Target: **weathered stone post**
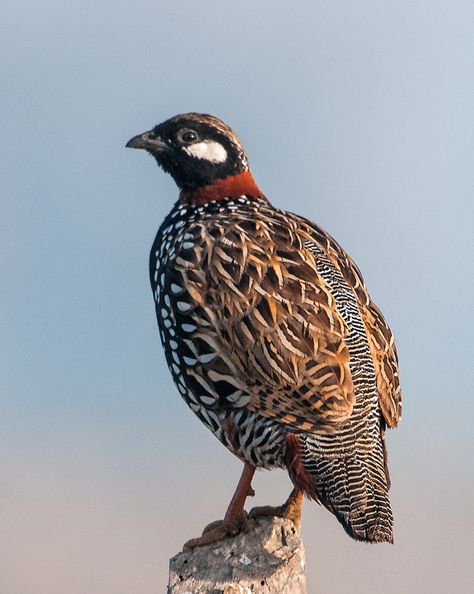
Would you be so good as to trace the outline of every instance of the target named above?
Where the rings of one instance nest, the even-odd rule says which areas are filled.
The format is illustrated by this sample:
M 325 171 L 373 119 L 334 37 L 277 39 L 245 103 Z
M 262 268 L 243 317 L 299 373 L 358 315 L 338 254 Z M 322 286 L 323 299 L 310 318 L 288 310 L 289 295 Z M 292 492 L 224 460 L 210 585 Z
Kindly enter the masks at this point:
M 252 520 L 252 528 L 248 531 L 212 544 L 179 553 L 170 560 L 170 569 L 168 594 L 306 594 L 305 563 L 303 543 L 292 521 L 275 517 L 263 517 Z

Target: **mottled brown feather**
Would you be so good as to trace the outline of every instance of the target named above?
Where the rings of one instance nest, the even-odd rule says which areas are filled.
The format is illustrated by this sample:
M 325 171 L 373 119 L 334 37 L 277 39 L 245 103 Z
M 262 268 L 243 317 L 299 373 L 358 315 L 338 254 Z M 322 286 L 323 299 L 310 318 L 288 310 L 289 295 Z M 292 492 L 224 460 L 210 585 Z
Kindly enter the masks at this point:
M 395 343 L 390 329 L 383 318 L 381 312 L 369 298 L 369 304 L 361 309 L 362 316 L 366 329 L 370 348 L 376 371 L 377 387 L 379 395 L 379 402 L 385 421 L 390 428 L 396 427 L 401 417 L 402 410 L 401 393 L 398 370 L 398 358 Z
M 229 211 L 218 224 L 192 224 L 187 230 L 194 248 L 182 252 L 175 262 L 175 272 L 183 277 L 194 316 L 201 328 L 192 340 L 201 339 L 209 351 L 217 354 L 212 360 L 197 364 L 189 373 L 203 386 L 211 385 L 220 396 L 207 406 L 241 406 L 299 429 L 332 432 L 350 417 L 355 400 L 354 388 L 349 365 L 349 352 L 345 340 L 348 330 L 336 306 L 334 296 L 319 272 L 317 256 L 304 244 L 309 241 L 320 246 L 339 270 L 356 295 L 375 367 L 381 409 L 388 426 L 395 426 L 400 416 L 400 394 L 397 357 L 392 335 L 376 306 L 371 302 L 359 270 L 342 248 L 320 228 L 298 216 L 269 208 L 259 220 Z M 222 378 L 244 394 L 245 398 L 222 396 Z
M 314 255 L 302 245 L 307 235 L 301 232 L 299 221 L 267 220 L 242 222 L 242 214 L 217 229 L 199 226 L 199 240 L 194 243 L 203 247 L 199 257 L 206 265 L 206 278 L 197 283 L 187 282 L 187 290 L 194 302 L 203 308 L 212 322 L 214 347 L 219 355 L 203 373 L 208 376 L 216 362 L 224 363 L 229 381 L 251 395 L 246 407 L 264 416 L 272 417 L 298 428 L 331 431 L 350 416 L 355 399 L 349 364 L 349 354 L 344 338 L 347 330 L 328 288 L 318 272 Z

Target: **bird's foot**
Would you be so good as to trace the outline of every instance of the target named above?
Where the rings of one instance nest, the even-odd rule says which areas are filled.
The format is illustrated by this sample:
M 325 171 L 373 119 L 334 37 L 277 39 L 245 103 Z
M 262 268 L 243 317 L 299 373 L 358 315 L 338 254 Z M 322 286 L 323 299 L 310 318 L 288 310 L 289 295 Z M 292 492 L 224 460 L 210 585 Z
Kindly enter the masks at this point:
M 231 536 L 235 536 L 241 532 L 249 530 L 251 523 L 247 514 L 244 510 L 228 521 L 215 521 L 206 526 L 201 537 L 195 538 L 188 541 L 184 545 L 183 550 L 188 550 L 196 547 L 210 544 Z
M 302 508 L 303 492 L 295 489 L 290 495 L 285 503 L 279 506 L 261 506 L 252 508 L 249 514 L 249 518 L 256 518 L 260 516 L 274 516 L 289 519 L 294 523 L 299 534 L 301 527 L 301 514 Z

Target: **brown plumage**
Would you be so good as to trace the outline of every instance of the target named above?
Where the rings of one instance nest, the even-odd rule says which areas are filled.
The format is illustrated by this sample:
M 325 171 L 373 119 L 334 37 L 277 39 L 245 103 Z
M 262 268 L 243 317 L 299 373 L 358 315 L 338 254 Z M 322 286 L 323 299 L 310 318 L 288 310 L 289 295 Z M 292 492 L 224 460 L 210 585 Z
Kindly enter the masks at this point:
M 185 401 L 216 436 L 247 465 L 223 526 L 191 544 L 203 544 L 228 532 L 243 513 L 243 504 L 255 467 L 287 467 L 296 490 L 284 510 L 300 505 L 299 491 L 321 502 L 335 514 L 352 537 L 373 542 L 392 540 L 392 518 L 388 496 L 388 475 L 383 434 L 386 425 L 395 427 L 401 415 L 401 404 L 397 356 L 392 334 L 378 309 L 370 299 L 358 268 L 340 246 L 323 230 L 302 217 L 274 208 L 260 191 L 249 171 L 245 152 L 234 133 L 215 117 L 184 113 L 131 140 L 129 146 L 148 149 L 164 169 L 172 174 L 181 190 L 180 198 L 159 230 L 151 252 L 150 273 L 161 336 L 170 370 Z

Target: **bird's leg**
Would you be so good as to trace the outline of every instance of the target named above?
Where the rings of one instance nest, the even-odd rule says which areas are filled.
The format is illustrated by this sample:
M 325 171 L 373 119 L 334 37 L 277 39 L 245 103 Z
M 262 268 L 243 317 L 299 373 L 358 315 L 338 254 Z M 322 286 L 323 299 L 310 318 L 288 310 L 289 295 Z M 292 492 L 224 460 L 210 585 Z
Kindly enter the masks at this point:
M 294 488 L 290 494 L 287 500 L 283 505 L 274 507 L 270 506 L 255 507 L 250 511 L 249 516 L 253 518 L 260 516 L 275 516 L 289 519 L 293 521 L 298 532 L 300 532 L 301 526 L 301 519 L 302 503 L 304 494 L 302 490 Z
M 187 549 L 212 543 L 231 535 L 236 535 L 241 531 L 249 527 L 249 522 L 248 517 L 244 509 L 244 505 L 247 497 L 254 494 L 251 484 L 255 471 L 255 467 L 245 462 L 244 468 L 235 492 L 233 496 L 222 521 L 214 522 L 206 527 L 201 537 L 189 540 L 183 547 Z

